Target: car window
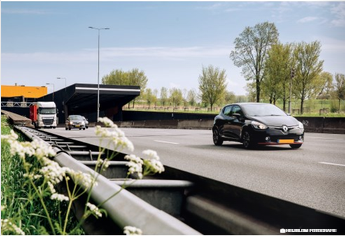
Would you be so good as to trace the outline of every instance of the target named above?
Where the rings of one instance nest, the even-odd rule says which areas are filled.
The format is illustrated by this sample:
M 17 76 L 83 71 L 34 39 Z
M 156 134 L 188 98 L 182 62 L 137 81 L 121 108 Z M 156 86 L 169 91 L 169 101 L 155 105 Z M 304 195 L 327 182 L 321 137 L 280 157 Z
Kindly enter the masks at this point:
M 227 116 L 230 116 L 230 114 L 232 106 L 226 106 L 223 110 L 223 114 Z
M 231 114 L 231 116 L 235 113 L 237 113 L 241 115 L 242 117 L 243 115 L 242 109 L 238 106 L 236 105 L 237 106 L 233 106 L 230 116 Z
M 271 104 L 263 104 L 257 103 L 259 104 L 249 104 L 244 106 L 245 111 L 248 116 L 287 116 L 286 113 L 277 107 Z

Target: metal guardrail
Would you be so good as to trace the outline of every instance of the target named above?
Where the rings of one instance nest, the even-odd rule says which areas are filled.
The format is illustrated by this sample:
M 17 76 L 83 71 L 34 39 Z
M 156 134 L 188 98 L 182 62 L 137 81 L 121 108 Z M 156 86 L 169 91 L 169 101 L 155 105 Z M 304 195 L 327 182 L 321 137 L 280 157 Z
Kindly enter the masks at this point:
M 1 107 L 19 107 L 26 108 L 33 104 L 33 102 L 17 102 L 11 101 L 7 101 L 5 102 L 1 102 Z
M 126 226 L 135 226 L 141 229 L 146 234 L 171 234 L 175 235 L 179 234 L 196 235 L 200 233 L 172 216 L 154 207 L 118 185 L 101 175 L 99 175 L 97 180 L 98 185 L 93 188 L 91 194 L 91 199 L 98 204 L 107 201 L 101 207 L 106 210 L 112 221 L 118 228 L 122 229 Z M 53 159 L 63 167 L 68 167 L 76 171 L 80 171 L 84 173 L 88 173 L 94 176 L 98 174 L 90 168 L 59 149 L 57 149 L 58 154 Z M 15 127 L 31 139 L 41 139 L 40 137 L 32 133 L 32 129 L 21 127 Z M 89 233 L 94 233 L 93 227 L 88 227 Z M 108 199 L 116 193 L 117 193 L 115 197 Z
M 141 228 L 145 234 L 197 234 L 201 233 L 208 234 L 279 234 L 281 229 L 336 229 L 335 234 L 345 234 L 345 219 L 307 207 L 227 184 L 166 166 L 166 171 L 160 175 L 160 179 L 152 179 L 140 181 L 124 190 L 116 197 L 103 206 L 109 212 L 110 218 L 104 221 L 98 221 L 94 224 L 88 223 L 88 232 L 94 234 L 113 234 L 122 233 L 109 225 L 116 223 L 118 229 L 126 225 L 132 225 Z M 79 156 L 79 162 L 62 151 L 54 158 L 60 165 L 85 172 L 90 172 L 95 162 L 91 160 L 92 147 L 75 140 L 53 135 L 40 131 L 50 143 L 59 144 L 72 151 L 76 147 L 83 149 L 86 145 L 90 152 L 83 157 Z M 92 200 L 100 202 L 120 188 L 117 184 L 123 184 L 121 179 L 125 170 L 125 163 L 119 159 L 110 164 L 109 172 L 102 173 L 99 184 L 92 194 Z M 28 137 L 33 138 L 39 135 L 31 134 L 38 131 L 31 129 L 17 127 L 25 132 Z M 166 189 L 170 190 L 166 196 Z M 164 202 L 165 198 L 170 200 Z

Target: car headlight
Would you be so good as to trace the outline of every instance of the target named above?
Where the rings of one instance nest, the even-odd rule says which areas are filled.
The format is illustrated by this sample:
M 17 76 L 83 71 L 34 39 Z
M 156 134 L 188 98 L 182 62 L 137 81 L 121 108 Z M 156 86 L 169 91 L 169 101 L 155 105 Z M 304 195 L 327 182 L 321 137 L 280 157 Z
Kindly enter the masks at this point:
M 268 128 L 266 125 L 256 121 L 252 121 L 251 123 L 254 128 L 258 129 L 262 129 L 263 130 Z
M 303 129 L 304 129 L 304 126 L 302 122 L 298 122 L 298 128 Z

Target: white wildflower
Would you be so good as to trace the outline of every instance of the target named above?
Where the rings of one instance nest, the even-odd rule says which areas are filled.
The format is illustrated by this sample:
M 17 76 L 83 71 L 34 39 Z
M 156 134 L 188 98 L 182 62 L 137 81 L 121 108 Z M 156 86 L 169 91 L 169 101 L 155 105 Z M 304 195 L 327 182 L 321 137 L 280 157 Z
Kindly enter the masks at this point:
M 129 155 L 127 155 L 123 158 L 130 161 L 126 164 L 129 168 L 128 173 L 132 174 L 137 173 L 139 178 L 141 179 L 143 177 L 143 173 L 142 175 L 143 168 L 142 167 L 143 163 L 142 159 L 138 157 L 133 154 Z
M 101 168 L 102 171 L 104 171 L 109 167 L 110 163 L 110 162 L 107 158 L 104 160 L 99 158 L 96 163 L 96 168 Z
M 146 160 L 148 161 L 144 163 L 147 164 L 150 168 L 153 173 L 161 173 L 165 171 L 165 169 L 162 163 L 159 161 L 155 159 L 150 159 L 152 160 Z
M 53 200 L 57 200 L 62 202 L 63 201 L 69 201 L 69 198 L 66 196 L 62 194 L 55 193 L 53 194 L 52 194 L 50 198 Z
M 148 149 L 149 150 L 144 150 L 142 153 L 150 157 L 150 159 L 154 159 L 158 160 L 160 159 L 156 151 Z
M 51 159 L 45 158 L 44 158 L 42 159 L 45 165 L 44 167 L 40 169 L 40 173 L 42 173 L 48 181 L 49 182 L 53 183 L 51 184 L 56 184 L 62 181 L 64 176 L 66 176 L 66 171 L 69 169 L 60 167 L 58 163 L 50 160 Z
M 161 160 L 156 151 L 152 150 L 146 150 L 142 152 L 150 158 L 144 160 L 144 164 L 146 168 L 145 167 L 144 175 L 149 174 L 161 173 L 165 171 L 165 169 L 162 163 L 158 160 Z
M 102 217 L 102 213 L 100 212 L 99 208 L 98 208 L 94 205 L 90 203 L 87 203 L 87 207 L 89 207 L 90 211 L 94 214 L 99 217 Z
M 29 174 L 25 173 L 24 175 L 23 173 L 23 176 L 28 178 L 34 180 L 38 179 L 42 177 L 42 175 L 35 174 L 31 173 Z
M 106 118 L 99 118 L 99 121 L 105 123 L 107 127 L 111 127 L 109 128 L 103 128 L 100 126 L 96 126 L 95 133 L 96 135 L 101 137 L 104 138 L 109 138 L 113 144 L 115 148 L 125 148 L 129 150 L 129 151 L 133 151 L 134 150 L 134 146 L 132 142 L 126 137 L 124 132 L 118 128 L 116 124 L 112 124 L 114 123 L 109 119 L 105 117 Z
M 1 135 L 1 139 L 7 139 L 11 144 L 11 141 L 17 140 L 18 138 L 18 136 L 11 128 L 10 133 L 9 135 Z
M 100 122 L 104 123 L 106 125 L 104 126 L 115 128 L 117 127 L 117 125 L 113 123 L 113 121 L 106 117 L 101 117 L 97 120 Z
M 53 184 L 50 182 L 48 182 L 48 186 L 50 191 L 52 194 L 56 193 L 56 191 Z
M 35 140 L 31 142 L 19 142 L 17 141 L 18 135 L 15 134 L 13 130 L 11 130 L 11 134 L 6 136 L 5 137 L 10 144 L 10 153 L 13 155 L 18 154 L 23 160 L 26 156 L 35 156 L 39 159 L 43 158 L 44 157 L 48 157 L 55 156 L 56 154 L 52 147 L 43 141 L 41 140 Z
M 142 230 L 138 228 L 131 226 L 125 226 L 124 229 L 123 233 L 126 235 L 142 235 Z
M 17 235 L 25 235 L 24 231 L 23 231 L 17 226 L 11 222 L 7 219 L 1 219 L 1 232 L 3 235 L 3 232 L 8 231 L 14 232 L 16 236 Z
M 141 158 L 136 156 L 137 155 L 131 154 L 132 155 L 127 155 L 123 158 L 132 162 L 139 163 L 143 164 L 143 162 Z
M 94 186 L 97 186 L 97 183 L 92 175 L 85 173 L 84 173 L 80 171 L 77 172 L 73 170 L 68 170 L 68 173 L 71 177 L 74 183 L 79 185 L 87 189 L 88 189 Z

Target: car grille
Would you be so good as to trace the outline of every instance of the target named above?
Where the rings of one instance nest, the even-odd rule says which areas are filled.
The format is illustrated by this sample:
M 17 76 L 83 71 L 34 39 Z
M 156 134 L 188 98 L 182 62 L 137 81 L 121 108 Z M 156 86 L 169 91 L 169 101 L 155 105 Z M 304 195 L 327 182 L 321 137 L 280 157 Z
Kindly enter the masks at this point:
M 43 119 L 42 122 L 43 120 L 43 124 L 49 126 L 47 125 L 52 125 L 54 121 L 54 119 Z

